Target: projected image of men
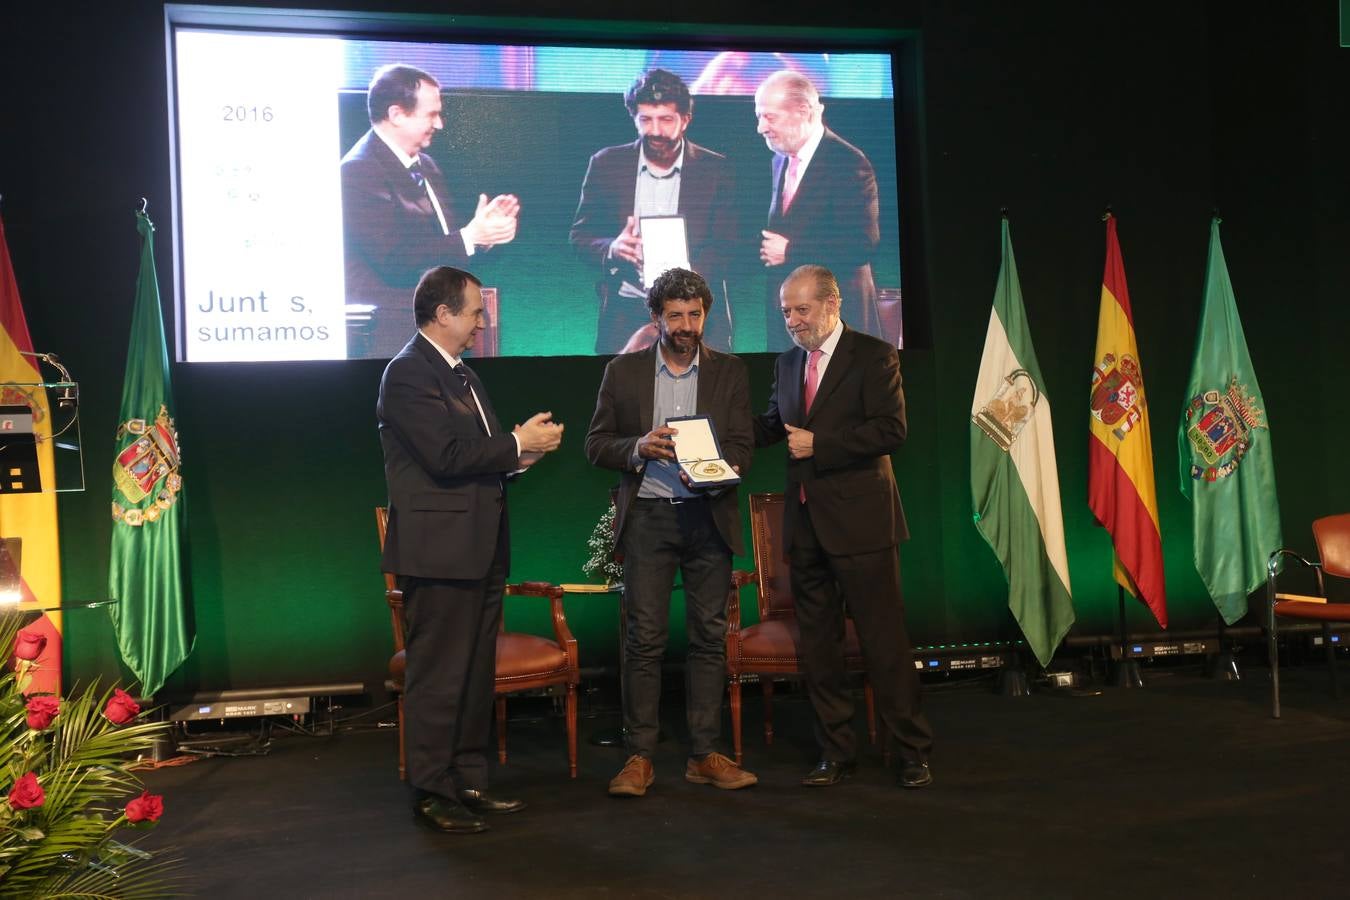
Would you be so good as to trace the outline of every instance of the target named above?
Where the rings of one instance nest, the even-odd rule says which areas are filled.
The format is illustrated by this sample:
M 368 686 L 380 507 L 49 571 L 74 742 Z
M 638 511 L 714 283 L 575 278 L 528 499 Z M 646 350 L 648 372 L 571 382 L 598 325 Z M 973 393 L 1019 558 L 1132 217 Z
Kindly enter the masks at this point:
M 660 272 L 646 272 L 641 218 L 652 216 L 681 216 L 684 220 L 689 266 L 707 281 L 715 299 L 704 342 L 721 350 L 730 350 L 732 334 L 725 270 L 736 236 L 731 169 L 723 155 L 698 145 L 685 136 L 694 115 L 694 100 L 680 76 L 656 67 L 640 75 L 624 94 L 624 104 L 639 136 L 631 143 L 603 148 L 590 158 L 569 238 L 579 257 L 599 270 L 596 288 L 599 309 L 595 350 L 604 354 L 650 346 L 657 338 L 647 310 L 645 280 L 649 284 Z
M 344 156 L 341 163 L 342 199 L 347 304 L 373 307 L 367 336 L 354 335 L 350 355 L 391 356 L 402 347 L 411 318 L 410 297 L 423 271 L 438 265 L 465 265 L 471 255 L 515 239 L 520 203 L 515 195 L 479 196 L 468 220 L 458 211 L 441 168 L 426 151 L 444 125 L 440 85 L 432 75 L 414 67 L 396 64 L 378 68 L 369 84 L 367 104 L 371 127 Z
M 771 351 L 790 347 L 781 325 L 778 294 L 786 274 L 800 264 L 824 265 L 838 277 L 844 318 L 856 329 L 875 335 L 881 333 L 871 261 L 880 243 L 878 189 L 874 168 L 864 153 L 824 125 L 824 106 L 813 82 L 798 72 L 784 70 L 773 73 L 761 83 L 754 96 L 757 130 L 773 153 L 770 212 L 760 236 L 759 260 L 770 272 L 765 300 L 766 330 Z

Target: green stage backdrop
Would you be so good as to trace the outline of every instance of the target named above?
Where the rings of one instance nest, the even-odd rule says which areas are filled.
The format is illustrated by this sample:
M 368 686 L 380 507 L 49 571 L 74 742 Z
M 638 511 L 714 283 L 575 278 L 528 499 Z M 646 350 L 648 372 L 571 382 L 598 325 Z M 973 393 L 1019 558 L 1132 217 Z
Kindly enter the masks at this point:
M 1200 4 L 953 4 L 915 0 L 882 10 L 830 10 L 831 24 L 918 29 L 922 63 L 922 204 L 934 349 L 904 353 L 912 438 L 894 462 L 915 537 L 901 551 L 912 633 L 923 644 L 1013 637 L 1000 568 L 970 522 L 968 412 L 999 261 L 999 208 L 1010 209 L 1028 315 L 1053 406 L 1078 633 L 1108 632 L 1116 617 L 1109 544 L 1085 507 L 1087 397 L 1104 249 L 1101 211 L 1114 204 L 1149 394 L 1173 628 L 1209 627 L 1217 620 L 1190 563 L 1189 515 L 1177 490 L 1174 440 L 1200 303 L 1209 215 L 1220 206 L 1230 270 L 1269 410 L 1286 540 L 1307 551 L 1311 517 L 1350 508 L 1350 483 L 1341 460 L 1350 429 L 1341 413 L 1350 262 L 1344 158 L 1350 148 L 1340 86 L 1350 82 L 1350 55 L 1336 46 L 1335 4 L 1293 4 L 1257 16 Z M 379 684 L 390 644 L 371 509 L 385 498 L 373 412 L 378 362 L 175 367 L 198 636 L 196 652 L 168 687 L 183 690 L 355 680 Z M 36 346 L 57 352 L 80 380 L 89 490 L 61 499 L 65 592 L 70 600 L 102 598 L 108 565 L 110 464 L 137 258 L 132 209 L 144 195 L 160 228 L 157 249 L 165 302 L 172 293 L 162 9 L 156 2 L 92 6 L 76 18 L 64 6 L 25 4 L 20 27 L 0 32 L 0 54 L 17 138 L 0 142 L 0 193 L 15 266 Z M 480 369 L 503 416 L 516 421 L 545 406 L 569 426 L 564 450 L 526 475 L 510 492 L 516 578 L 579 581 L 586 540 L 614 478 L 587 467 L 580 450 L 604 361 L 590 358 L 483 360 Z M 67 677 L 72 682 L 118 673 L 111 627 L 102 610 L 66 615 Z M 820 4 L 693 1 L 668 13 L 695 22 L 826 24 Z M 605 598 L 577 597 L 567 607 L 587 666 L 612 662 L 616 630 L 614 605 Z M 539 329 L 590 328 L 594 314 L 583 304 L 544 304 Z M 760 455 L 745 488 L 770 491 L 782 483 L 781 449 Z M 456 13 L 531 14 L 534 4 L 457 2 Z M 749 357 L 756 405 L 767 397 L 770 357 Z M 542 610 L 512 606 L 510 627 L 544 627 Z M 627 5 L 604 1 L 587 9 L 596 18 L 644 15 Z M 1130 606 L 1132 628 L 1153 628 L 1143 608 Z M 444 5 L 409 2 L 402 9 L 444 12 Z M 574 197 L 580 171 L 558 190 Z

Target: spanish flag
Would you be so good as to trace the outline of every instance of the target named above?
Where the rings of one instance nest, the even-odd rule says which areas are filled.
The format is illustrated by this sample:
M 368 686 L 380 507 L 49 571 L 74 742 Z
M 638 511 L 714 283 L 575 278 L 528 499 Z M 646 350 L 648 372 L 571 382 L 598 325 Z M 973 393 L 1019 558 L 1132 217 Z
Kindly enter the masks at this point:
M 26 406 L 31 409 L 38 454 L 41 491 L 29 493 L 0 493 L 0 537 L 21 539 L 21 609 L 38 610 L 40 615 L 25 630 L 44 634 L 48 641 L 33 673 L 30 692 L 59 694 L 61 686 L 61 644 L 59 607 L 61 596 L 55 469 L 52 441 L 52 416 L 23 311 L 2 222 L 0 220 L 0 406 Z M 6 658 L 12 648 L 2 648 Z
M 1114 216 L 1108 213 L 1106 254 L 1090 400 L 1089 478 L 1088 483 L 1089 504 L 1097 521 L 1109 531 L 1114 545 L 1114 578 L 1123 588 L 1147 605 L 1162 628 L 1168 627 L 1163 561 L 1157 507 L 1147 400 Z

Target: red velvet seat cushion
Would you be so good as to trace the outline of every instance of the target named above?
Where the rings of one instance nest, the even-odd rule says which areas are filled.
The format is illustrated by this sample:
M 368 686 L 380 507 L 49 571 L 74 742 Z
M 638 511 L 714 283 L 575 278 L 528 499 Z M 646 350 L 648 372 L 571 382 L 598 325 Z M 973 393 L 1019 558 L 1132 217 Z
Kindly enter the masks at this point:
M 1340 622 L 1350 621 L 1350 603 L 1315 603 L 1304 601 L 1283 600 L 1275 602 L 1275 614 L 1282 617 L 1321 621 Z

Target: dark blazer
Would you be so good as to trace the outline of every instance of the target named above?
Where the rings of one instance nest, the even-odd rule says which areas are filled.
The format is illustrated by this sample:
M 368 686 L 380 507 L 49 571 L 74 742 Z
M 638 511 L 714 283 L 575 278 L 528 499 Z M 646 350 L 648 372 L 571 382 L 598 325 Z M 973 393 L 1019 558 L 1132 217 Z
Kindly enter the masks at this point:
M 421 152 L 418 157 L 424 175 L 433 188 L 450 232 L 444 235 L 425 189 L 417 184 L 388 146 L 371 129 L 342 157 L 341 172 L 346 291 L 347 303 L 375 304 L 372 355 L 389 356 L 398 351 L 414 323 L 412 308 L 414 288 L 424 271 L 437 265 L 465 266 L 468 257 L 459 230 L 465 223 L 458 219 L 445 177 L 431 156 Z
M 498 541 L 499 527 L 506 516 L 504 476 L 518 466 L 515 438 L 500 426 L 481 382 L 470 370 L 469 377 L 493 433 L 486 435 L 471 392 L 427 338 L 418 334 L 387 365 L 380 384 L 377 414 L 389 494 L 389 517 L 382 570 L 396 575 L 444 579 L 481 579 L 486 575 Z
M 907 430 L 904 397 L 896 347 L 846 326 L 815 395 L 810 415 L 802 414 L 806 352 L 796 346 L 776 359 L 774 384 L 767 411 L 754 420 L 756 446 L 765 446 L 786 438 L 785 423 L 813 431 L 814 456 L 803 460 L 787 460 L 784 548 L 789 548 L 799 506 L 794 500 L 803 485 L 819 541 L 829 554 L 848 555 L 886 549 L 909 536 L 889 457 L 904 441 Z
M 769 319 L 776 327 L 769 334 L 781 336 L 782 328 L 778 304 L 778 289 L 791 270 L 803 264 L 818 264 L 830 269 L 839 283 L 843 302 L 842 317 L 864 332 L 875 333 L 880 329 L 871 261 L 880 241 L 878 190 L 873 166 L 862 152 L 827 128 L 786 213 L 782 212 L 781 195 L 788 157 L 775 153 L 772 164 L 772 193 L 766 228 L 789 239 L 784 263 L 769 277 Z
M 594 466 L 621 471 L 616 507 L 616 546 L 625 526 L 627 513 L 641 484 L 646 461 L 640 459 L 637 468 L 629 464 L 638 440 L 653 428 L 655 373 L 657 345 L 644 350 L 615 357 L 607 364 L 585 443 L 586 456 Z M 742 479 L 748 474 L 754 451 L 748 377 L 744 363 L 737 357 L 704 347 L 700 351 L 696 414 L 711 416 L 725 460 L 738 467 Z M 711 498 L 713 517 L 721 537 L 736 555 L 744 552 L 737 490 L 730 488 Z
M 569 239 L 578 256 L 593 266 L 598 278 L 596 285 L 602 329 L 614 306 L 638 307 L 641 325 L 650 319 L 640 300 L 616 297 L 624 279 L 641 286 L 633 265 L 621 259 L 605 259 L 610 244 L 623 228 L 629 215 L 633 215 L 640 140 L 602 149 L 590 158 Z M 737 223 L 732 170 L 724 156 L 694 143 L 686 138 L 678 207 L 679 214 L 685 216 L 691 266 L 711 285 L 716 303 L 711 316 L 721 322 L 728 321 L 729 309 L 724 285 L 727 264 L 735 248 Z M 608 353 L 618 348 L 596 348 Z

